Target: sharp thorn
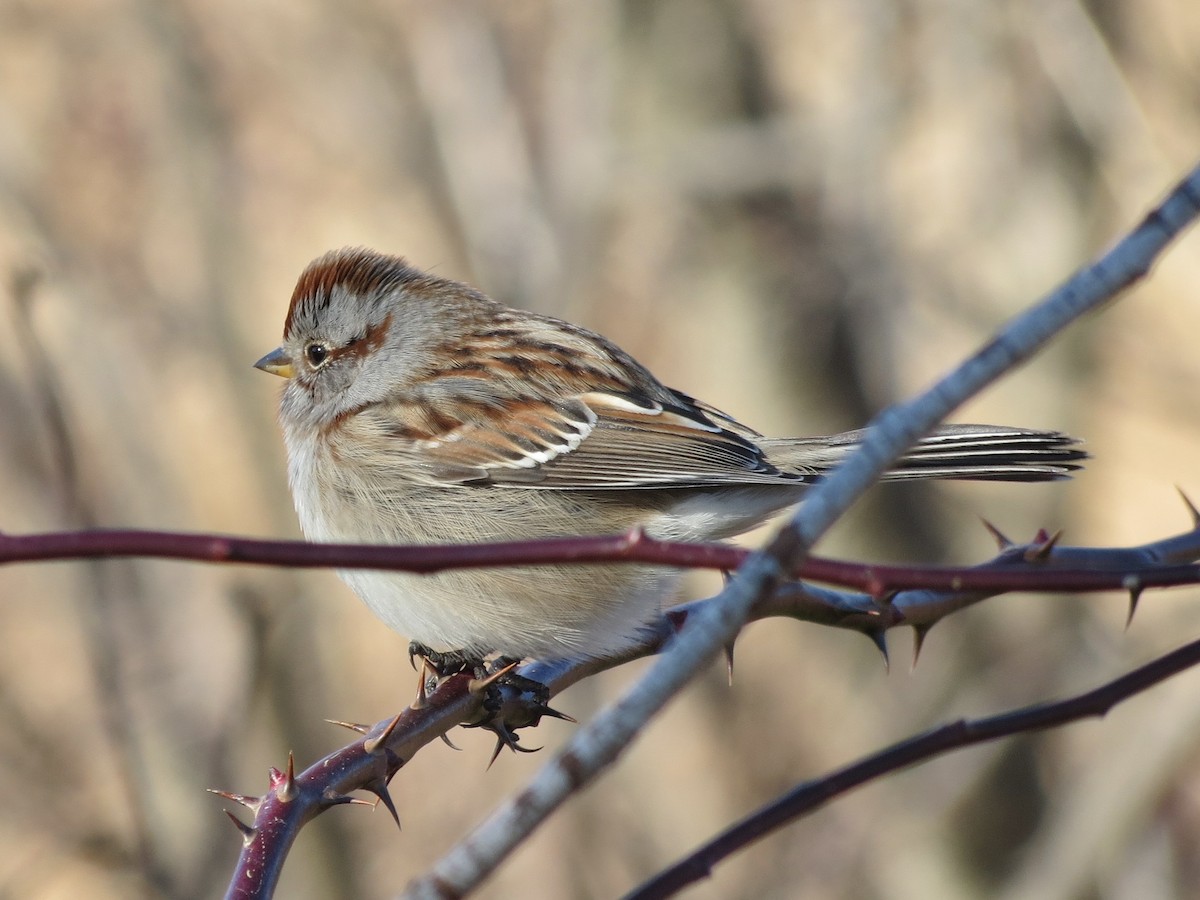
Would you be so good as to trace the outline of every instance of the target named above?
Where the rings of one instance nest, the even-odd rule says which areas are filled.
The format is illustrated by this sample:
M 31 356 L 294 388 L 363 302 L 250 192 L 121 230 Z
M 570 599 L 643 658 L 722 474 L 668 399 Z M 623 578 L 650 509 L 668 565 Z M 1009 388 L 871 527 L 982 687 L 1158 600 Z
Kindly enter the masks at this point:
M 497 743 L 487 767 L 489 770 L 499 755 L 502 749 L 506 747 L 514 752 L 529 753 L 538 752 L 541 748 L 529 748 L 520 745 L 518 737 L 502 722 L 497 722 L 486 727 L 496 735 Z
M 324 719 L 327 723 L 348 729 L 364 735 L 370 732 L 371 726 L 363 724 L 331 719 Z
M 403 713 L 398 713 L 389 723 L 378 736 L 373 737 L 369 737 L 364 740 L 364 748 L 366 752 L 372 755 L 378 755 L 386 749 L 385 745 L 399 723 Z
M 1039 562 L 1048 559 L 1054 548 L 1064 533 L 1060 530 L 1052 535 L 1047 535 L 1045 531 L 1039 531 L 1034 543 L 1026 551 L 1024 556 L 1027 562 Z
M 989 520 L 981 518 L 981 522 L 985 528 L 991 535 L 996 542 L 999 550 L 1004 551 L 1014 546 L 1013 542 L 992 523 Z
M 578 720 L 572 716 L 552 708 L 544 704 L 537 707 L 534 711 L 538 716 L 546 716 L 574 724 L 578 724 Z
M 736 638 L 729 641 L 724 647 L 727 675 L 727 679 L 729 687 L 733 687 L 734 673 L 734 661 L 735 642 Z
M 933 625 L 912 625 L 914 638 L 913 645 L 912 667 L 914 670 L 918 662 L 927 636 Z
M 360 805 L 374 808 L 374 804 L 365 800 L 347 795 L 335 793 L 332 789 L 327 789 L 322 795 L 322 804 L 323 808 L 329 808 L 340 805 Z
M 223 798 L 239 804 L 257 814 L 263 798 L 215 789 L 207 789 L 207 791 Z
M 490 771 L 490 769 L 498 757 L 505 744 L 504 740 L 497 735 L 496 744 L 490 758 L 485 771 Z
M 1134 616 L 1137 610 L 1138 606 L 1144 587 L 1140 584 L 1135 576 L 1126 579 L 1126 583 L 1130 600 L 1125 627 L 1127 631 L 1130 627 Z
M 298 796 L 298 790 L 295 777 L 294 755 L 290 750 L 287 768 L 282 785 L 276 789 L 276 794 L 279 799 L 284 802 L 290 802 Z
M 471 693 L 476 694 L 481 693 L 511 672 L 519 666 L 519 660 L 509 664 L 483 678 L 476 678 L 471 680 L 468 685 L 468 689 Z
M 1176 485 L 1176 489 L 1189 512 L 1192 518 L 1194 528 L 1200 528 L 1200 511 L 1185 492 Z
M 239 831 L 242 835 L 244 846 L 249 846 L 253 840 L 257 833 L 257 829 L 243 822 L 229 810 L 225 810 L 226 815 Z
M 886 631 L 881 630 L 872 630 L 863 632 L 879 651 L 883 658 L 886 670 L 890 673 L 890 659 L 888 647 L 886 639 Z
M 461 752 L 461 748 L 454 744 L 449 738 L 447 734 L 443 733 L 439 735 L 439 736 L 443 743 L 444 743 L 453 750 Z
M 396 808 L 390 794 L 387 782 L 382 778 L 376 778 L 364 784 L 363 788 L 374 794 L 390 813 L 398 828 L 402 830 L 401 825 Z
M 411 705 L 411 709 L 425 709 L 428 705 L 428 697 L 427 692 L 428 674 L 430 670 L 428 661 L 422 656 L 420 666 L 418 670 L 418 684 L 416 696 Z

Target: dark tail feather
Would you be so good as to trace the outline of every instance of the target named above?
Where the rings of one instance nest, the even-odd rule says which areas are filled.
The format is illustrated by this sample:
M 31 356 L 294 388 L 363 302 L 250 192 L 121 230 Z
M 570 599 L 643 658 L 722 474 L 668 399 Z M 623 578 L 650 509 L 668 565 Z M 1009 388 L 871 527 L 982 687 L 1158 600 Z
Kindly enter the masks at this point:
M 945 479 L 1018 482 L 1051 481 L 1065 479 L 1081 467 L 1088 454 L 1078 447 L 1078 440 L 1064 433 L 998 426 L 974 425 L 950 425 L 940 429 L 925 438 L 896 463 L 895 467 L 884 475 L 885 480 Z M 864 439 L 865 431 L 858 430 L 805 442 L 803 468 L 816 474 L 840 463 Z
M 1077 439 L 1063 433 L 991 426 L 958 425 L 946 427 L 928 436 L 897 462 L 895 468 L 885 475 L 885 479 L 933 478 L 1004 481 L 1044 481 L 1065 479 L 1081 467 L 1088 454 L 1079 448 Z

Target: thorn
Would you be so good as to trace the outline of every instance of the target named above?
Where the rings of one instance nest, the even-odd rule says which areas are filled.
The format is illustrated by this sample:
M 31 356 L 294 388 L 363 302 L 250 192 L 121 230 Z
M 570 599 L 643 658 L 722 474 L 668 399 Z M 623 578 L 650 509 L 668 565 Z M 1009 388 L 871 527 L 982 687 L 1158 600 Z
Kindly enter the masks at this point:
M 403 713 L 401 712 L 395 716 L 378 736 L 374 737 L 369 737 L 364 740 L 364 750 L 371 755 L 378 755 L 386 749 L 385 745 L 399 723 Z
M 243 822 L 229 810 L 224 810 L 230 820 L 237 828 L 242 835 L 244 846 L 249 846 L 253 840 L 257 833 L 257 829 Z
M 471 693 L 476 694 L 481 693 L 511 672 L 519 666 L 519 661 L 511 663 L 483 678 L 476 678 L 471 680 L 468 685 L 468 689 Z
M 487 767 L 489 771 L 502 750 L 506 746 L 514 752 L 531 753 L 536 752 L 542 748 L 530 748 L 521 746 L 518 738 L 514 732 L 510 730 L 504 722 L 496 722 L 486 727 L 494 733 L 497 739 L 496 746 Z
M 294 754 L 289 750 L 289 756 L 287 770 L 281 787 L 276 789 L 276 794 L 279 799 L 284 802 L 290 802 L 298 796 L 298 790 L 295 778 L 294 763 Z
M 239 804 L 249 809 L 256 814 L 261 805 L 262 799 L 258 797 L 209 788 L 207 791 L 223 798 Z
M 735 642 L 736 638 L 733 638 L 725 645 L 724 650 L 727 673 L 727 679 L 729 687 L 733 687 L 734 673 L 734 658 Z
M 329 719 L 323 720 L 330 724 L 342 727 L 364 735 L 370 731 L 371 726 L 363 724 L 349 722 L 345 721 Z
M 720 573 L 723 582 L 723 586 L 727 586 L 732 579 L 734 573 L 729 570 L 721 570 Z
M 1125 625 L 1126 631 L 1131 626 L 1132 620 L 1137 610 L 1138 606 L 1144 587 L 1136 576 L 1131 575 L 1124 579 L 1124 586 L 1129 592 L 1130 600 L 1127 618 Z
M 882 655 L 884 662 L 886 671 L 890 672 L 890 661 L 889 652 L 886 640 L 886 632 L 880 629 L 861 632 L 872 642 Z
M 461 749 L 450 740 L 447 734 L 443 733 L 439 735 L 439 736 L 443 743 L 444 743 L 453 750 L 461 752 Z
M 340 805 L 360 805 L 374 808 L 375 804 L 360 798 L 356 798 L 348 795 L 338 794 L 328 788 L 322 795 L 322 804 L 323 808 L 329 808 Z
M 912 625 L 914 639 L 913 650 L 912 667 L 914 670 L 918 662 L 925 640 L 929 632 L 932 628 L 932 624 Z
M 1014 546 L 1014 543 L 993 524 L 989 520 L 981 518 L 981 521 L 986 530 L 992 535 L 998 546 L 999 550 L 1004 551 Z
M 536 707 L 533 711 L 537 716 L 545 716 L 568 722 L 574 724 L 578 724 L 578 720 L 572 716 L 557 710 L 547 705 L 543 704 Z
M 1192 518 L 1194 527 L 1200 528 L 1200 511 L 1183 490 L 1176 485 L 1176 489 L 1189 512 Z
M 1046 561 L 1063 534 L 1062 529 L 1050 536 L 1043 530 L 1039 530 L 1034 543 L 1024 552 L 1024 557 L 1027 562 L 1037 562 Z
M 390 794 L 386 780 L 382 778 L 376 778 L 362 785 L 364 789 L 374 794 L 390 813 L 398 829 L 402 829 L 396 808 Z
M 427 676 L 430 670 L 429 664 L 427 658 L 421 657 L 421 663 L 418 673 L 418 681 L 417 694 L 411 705 L 412 709 L 417 710 L 426 708 L 428 704 L 427 686 L 428 680 Z

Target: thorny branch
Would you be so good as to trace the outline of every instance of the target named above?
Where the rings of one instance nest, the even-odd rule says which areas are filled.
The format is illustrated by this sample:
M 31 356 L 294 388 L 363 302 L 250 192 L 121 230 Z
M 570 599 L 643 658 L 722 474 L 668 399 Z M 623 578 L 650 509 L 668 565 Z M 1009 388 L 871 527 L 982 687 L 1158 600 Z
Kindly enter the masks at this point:
M 397 546 L 342 544 L 317 544 L 293 540 L 265 540 L 232 536 L 144 530 L 98 529 L 21 535 L 0 533 L 0 565 L 24 562 L 105 558 L 159 558 L 211 563 L 235 563 L 304 568 L 366 568 L 427 574 L 461 568 L 559 563 L 631 562 L 734 571 L 750 556 L 750 551 L 727 544 L 659 541 L 636 530 L 622 535 L 480 544 Z M 809 556 L 788 573 L 789 577 L 858 589 L 879 597 L 903 589 L 1008 591 L 1019 590 L 1063 591 L 1130 590 L 1195 583 L 1200 570 L 1191 565 L 1162 565 L 1192 559 L 1190 537 L 1180 536 L 1178 545 L 1165 541 L 1132 548 L 1085 549 L 1086 563 L 1061 548 L 1054 554 L 1041 554 L 1041 567 L 1031 569 L 1012 565 L 1021 558 L 1032 562 L 1031 550 L 1006 551 L 992 563 L 973 567 L 924 567 L 866 564 Z M 1140 584 L 1128 583 L 1128 570 L 1155 565 Z M 989 525 L 1004 551 L 1010 542 Z M 1034 543 L 1055 543 L 1057 538 L 1044 537 Z
M 328 808 L 351 802 L 349 795 L 356 790 L 370 791 L 396 816 L 387 786 L 394 774 L 424 746 L 459 724 L 484 724 L 498 730 L 497 752 L 508 742 L 505 737 L 528 720 L 529 700 L 508 685 L 501 688 L 501 707 L 488 717 L 482 692 L 472 691 L 468 675 L 444 679 L 419 705 L 372 726 L 348 725 L 364 735 L 295 776 L 272 770 L 269 789 L 261 798 L 218 792 L 252 811 L 252 825 L 239 822 L 245 844 L 227 896 L 238 898 L 269 897 L 299 828 Z M 919 638 L 943 617 L 995 594 L 984 591 L 903 590 L 881 602 L 868 594 L 829 590 L 797 582 L 787 583 L 752 609 L 749 621 L 781 616 L 859 631 L 872 639 L 887 656 L 883 633 L 902 624 L 915 628 Z M 1178 569 L 1178 560 L 1200 558 L 1200 521 L 1188 531 L 1136 549 L 1105 549 L 1059 546 L 1044 537 L 1022 546 L 1005 542 L 997 558 L 973 571 L 993 571 L 1001 567 L 1028 575 L 1052 571 L 1105 569 L 1118 578 L 1152 582 L 1158 572 Z M 715 856 L 701 856 L 709 868 L 725 856 L 731 841 L 753 841 L 811 810 L 814 795 L 822 802 L 866 780 L 864 766 L 877 766 L 879 775 L 976 741 L 1002 736 L 1003 731 L 980 738 L 969 728 L 961 744 L 955 744 L 961 731 L 952 730 L 931 747 L 923 735 L 913 750 L 906 743 L 884 752 L 882 762 L 859 763 L 850 768 L 854 781 L 838 772 L 831 786 L 822 777 L 795 791 L 802 799 L 787 801 L 782 813 L 771 811 L 740 824 L 715 842 Z M 589 662 L 534 663 L 521 669 L 522 674 L 547 686 L 552 696 L 590 675 L 660 651 L 684 620 L 712 601 L 702 600 L 676 607 L 647 631 L 644 642 L 621 657 Z M 700 863 L 691 859 L 680 866 L 690 879 Z M 1050 719 L 1037 727 L 1059 724 Z

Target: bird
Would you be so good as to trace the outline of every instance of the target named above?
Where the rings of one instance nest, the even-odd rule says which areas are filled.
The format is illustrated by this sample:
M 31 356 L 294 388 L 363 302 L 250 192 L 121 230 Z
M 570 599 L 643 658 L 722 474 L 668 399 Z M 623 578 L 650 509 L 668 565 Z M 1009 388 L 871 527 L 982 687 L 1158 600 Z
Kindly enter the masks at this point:
M 464 544 L 625 533 L 638 528 L 653 539 L 690 542 L 720 541 L 739 535 L 800 502 L 806 489 L 848 456 L 863 441 L 864 431 L 800 438 L 767 437 L 704 401 L 665 385 L 631 355 L 594 331 L 548 315 L 512 308 L 465 284 L 422 271 L 402 257 L 353 246 L 330 252 L 312 262 L 300 275 L 287 310 L 281 345 L 254 363 L 257 368 L 285 379 L 279 414 L 288 460 L 288 478 L 301 529 L 311 541 L 403 545 Z M 427 575 L 355 569 L 338 574 L 383 622 L 412 641 L 410 652 L 513 659 L 603 658 L 631 648 L 674 596 L 682 570 L 662 565 L 607 563 L 561 564 L 453 570 Z M 1058 431 L 961 424 L 942 427 L 920 441 L 883 477 L 888 480 L 953 479 L 1024 482 L 1066 479 L 1087 456 L 1075 439 Z

